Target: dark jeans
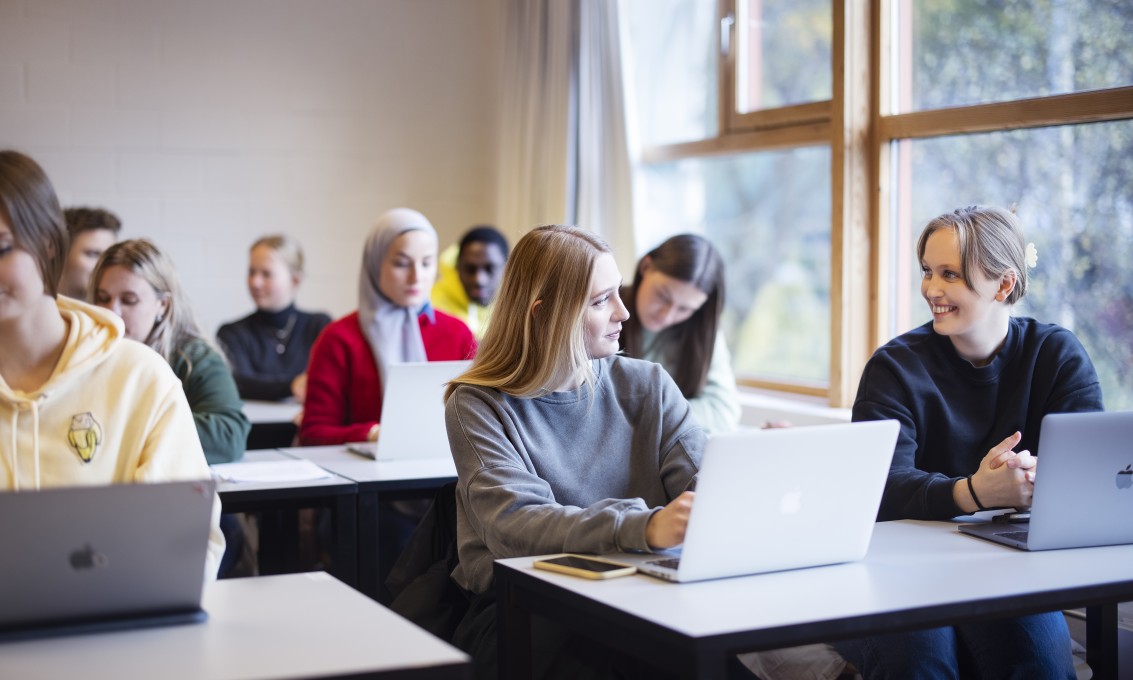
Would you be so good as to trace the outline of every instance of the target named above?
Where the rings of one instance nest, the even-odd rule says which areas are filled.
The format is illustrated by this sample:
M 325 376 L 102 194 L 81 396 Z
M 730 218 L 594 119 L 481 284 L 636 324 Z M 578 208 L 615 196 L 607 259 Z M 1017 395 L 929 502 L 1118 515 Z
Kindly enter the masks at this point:
M 218 571 L 218 578 L 225 578 L 243 554 L 245 540 L 244 531 L 235 514 L 221 514 L 219 526 L 226 542 L 226 547 Z
M 1048 613 L 1003 620 L 989 621 L 840 642 L 833 646 L 859 669 L 866 680 L 955 679 L 962 676 L 1003 680 L 1071 680 L 1075 678 L 1069 632 L 1062 612 Z

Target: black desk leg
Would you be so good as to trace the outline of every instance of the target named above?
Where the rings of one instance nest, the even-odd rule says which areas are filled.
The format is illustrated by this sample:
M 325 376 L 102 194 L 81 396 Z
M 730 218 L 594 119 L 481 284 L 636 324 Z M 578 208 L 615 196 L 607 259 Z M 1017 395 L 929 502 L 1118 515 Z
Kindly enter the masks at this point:
M 511 584 L 497 578 L 497 650 L 500 678 L 504 680 L 529 680 L 532 676 L 532 653 L 531 614 L 515 604 Z
M 735 655 L 724 649 L 715 649 L 708 647 L 694 655 L 694 665 L 693 676 L 699 680 L 726 680 L 729 676 L 729 670 L 731 659 Z
M 357 546 L 358 535 L 357 530 L 356 500 L 354 495 L 340 495 L 335 498 L 334 509 L 335 552 L 333 559 L 333 575 L 348 585 L 357 588 L 358 577 L 357 568 L 358 551 Z
M 357 495 L 356 513 L 357 529 L 357 560 L 358 572 L 356 589 L 376 601 L 379 599 L 380 586 L 379 582 L 378 547 L 379 534 L 378 517 L 378 493 L 359 491 Z
M 1117 603 L 1108 603 L 1103 605 L 1087 607 L 1087 662 L 1093 672 L 1093 677 L 1098 680 L 1118 680 L 1118 612 Z

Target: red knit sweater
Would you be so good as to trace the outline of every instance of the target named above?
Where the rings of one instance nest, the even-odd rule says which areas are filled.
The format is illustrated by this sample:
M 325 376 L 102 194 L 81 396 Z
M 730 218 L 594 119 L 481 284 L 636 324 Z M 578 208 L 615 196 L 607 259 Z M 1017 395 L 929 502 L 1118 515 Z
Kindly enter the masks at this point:
M 366 440 L 372 426 L 379 423 L 382 405 L 381 386 L 377 365 L 368 342 L 362 331 L 356 311 L 327 325 L 313 345 L 309 361 L 307 391 L 299 437 L 301 445 L 327 445 Z M 434 311 L 435 321 L 431 323 L 426 313 L 419 316 L 421 334 L 428 360 L 433 361 L 470 359 L 474 357 L 477 345 L 470 330 L 461 320 L 439 311 Z

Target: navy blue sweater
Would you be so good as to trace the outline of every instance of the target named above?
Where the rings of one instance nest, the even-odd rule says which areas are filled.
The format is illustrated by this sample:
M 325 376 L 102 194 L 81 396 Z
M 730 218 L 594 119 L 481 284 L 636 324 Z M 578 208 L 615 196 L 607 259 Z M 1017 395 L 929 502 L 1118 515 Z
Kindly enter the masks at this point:
M 931 322 L 897 337 L 876 351 L 863 372 L 852 414 L 854 421 L 898 419 L 901 429 L 879 514 L 879 520 L 912 519 L 940 520 L 963 514 L 951 497 L 954 481 L 975 472 L 988 450 L 1018 430 L 1023 436 L 1016 448 L 1037 455 L 1041 420 L 1047 413 L 1103 411 L 1101 388 L 1092 362 L 1077 338 L 1067 329 L 1022 317 L 1011 317 L 1005 344 L 989 364 L 979 369 L 959 356 L 948 338 L 934 333 Z

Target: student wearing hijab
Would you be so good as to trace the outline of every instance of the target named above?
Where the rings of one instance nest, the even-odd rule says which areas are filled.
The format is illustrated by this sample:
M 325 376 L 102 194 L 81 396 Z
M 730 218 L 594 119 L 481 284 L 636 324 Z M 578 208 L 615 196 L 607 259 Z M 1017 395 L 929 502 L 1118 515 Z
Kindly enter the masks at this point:
M 382 215 L 369 233 L 365 246 L 359 282 L 359 310 L 331 323 L 316 340 L 309 360 L 307 394 L 299 437 L 302 445 L 325 445 L 359 441 L 378 441 L 383 396 L 382 377 L 391 363 L 469 359 L 475 355 L 476 343 L 470 330 L 461 320 L 432 308 L 428 301 L 437 271 L 437 234 L 428 220 L 416 210 L 397 208 Z

